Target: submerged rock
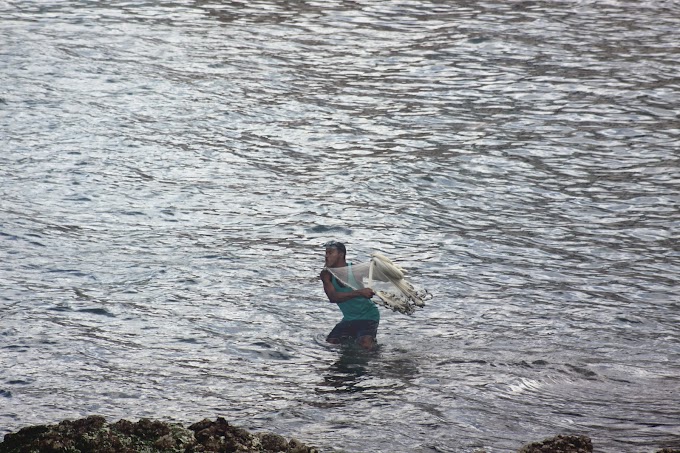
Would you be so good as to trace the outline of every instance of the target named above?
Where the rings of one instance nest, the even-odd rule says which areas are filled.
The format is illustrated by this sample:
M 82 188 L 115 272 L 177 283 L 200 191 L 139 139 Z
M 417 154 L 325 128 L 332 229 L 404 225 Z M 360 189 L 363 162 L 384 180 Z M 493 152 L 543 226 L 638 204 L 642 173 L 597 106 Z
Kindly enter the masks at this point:
M 206 419 L 185 428 L 178 424 L 143 419 L 135 423 L 123 419 L 110 425 L 102 416 L 91 416 L 83 419 L 72 421 L 64 421 L 56 425 L 41 425 L 24 428 L 15 433 L 6 434 L 0 446 L 0 453 L 55 453 L 59 452 L 80 453 L 90 452 L 107 453 L 158 453 L 162 452 L 193 453 L 204 452 L 275 453 L 318 453 L 317 449 L 305 445 L 294 439 L 290 441 L 279 435 L 268 433 L 251 433 L 244 429 L 230 425 L 224 418 L 218 418 L 214 421 Z

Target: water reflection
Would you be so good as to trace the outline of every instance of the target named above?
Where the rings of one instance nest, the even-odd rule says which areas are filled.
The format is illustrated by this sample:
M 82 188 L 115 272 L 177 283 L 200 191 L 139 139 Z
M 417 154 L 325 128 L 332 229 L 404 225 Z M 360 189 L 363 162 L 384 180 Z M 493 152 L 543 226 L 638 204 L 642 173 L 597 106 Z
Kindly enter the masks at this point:
M 379 389 L 386 395 L 392 391 L 409 387 L 419 371 L 416 360 L 398 351 L 391 350 L 385 346 L 379 346 L 375 351 L 367 351 L 353 344 L 349 344 L 338 347 L 338 358 L 328 369 L 324 374 L 323 380 L 320 386 L 328 389 L 316 389 L 320 393 L 328 392 L 347 393 L 369 392 Z
M 321 386 L 330 388 L 328 390 L 316 389 L 321 393 L 329 392 L 352 393 L 361 392 L 367 389 L 360 384 L 369 377 L 369 366 L 370 362 L 378 359 L 379 349 L 374 351 L 366 351 L 356 345 L 346 344 L 338 347 L 339 357 L 329 368 L 325 373 Z

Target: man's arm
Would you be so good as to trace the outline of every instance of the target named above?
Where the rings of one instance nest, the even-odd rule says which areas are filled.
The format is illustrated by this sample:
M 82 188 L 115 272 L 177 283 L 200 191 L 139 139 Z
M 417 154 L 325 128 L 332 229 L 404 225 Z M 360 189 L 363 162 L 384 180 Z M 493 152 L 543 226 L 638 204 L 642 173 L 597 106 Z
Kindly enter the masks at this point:
M 369 288 L 362 288 L 358 290 L 354 290 L 349 292 L 337 292 L 331 281 L 331 275 L 329 271 L 323 270 L 321 273 L 320 277 L 323 283 L 324 290 L 328 298 L 331 303 L 341 303 L 356 297 L 364 297 L 370 299 L 375 294 L 373 290 Z

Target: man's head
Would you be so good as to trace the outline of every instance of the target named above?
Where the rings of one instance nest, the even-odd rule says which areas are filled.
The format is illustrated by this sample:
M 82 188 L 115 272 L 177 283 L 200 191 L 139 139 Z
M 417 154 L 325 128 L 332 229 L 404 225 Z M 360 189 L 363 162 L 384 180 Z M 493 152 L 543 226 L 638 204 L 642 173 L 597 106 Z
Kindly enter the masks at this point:
M 340 242 L 336 241 L 331 241 L 324 244 L 326 250 L 325 255 L 325 263 L 326 267 L 342 267 L 346 266 L 346 248 L 344 244 Z

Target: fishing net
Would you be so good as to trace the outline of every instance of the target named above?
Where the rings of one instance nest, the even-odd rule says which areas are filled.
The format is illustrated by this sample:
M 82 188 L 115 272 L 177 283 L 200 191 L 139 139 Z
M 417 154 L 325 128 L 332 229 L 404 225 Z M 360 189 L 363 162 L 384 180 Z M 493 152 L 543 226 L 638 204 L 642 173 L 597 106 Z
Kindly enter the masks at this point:
M 431 294 L 423 289 L 417 289 L 409 282 L 405 280 L 406 271 L 381 254 L 376 252 L 371 255 L 370 261 L 363 263 L 356 263 L 340 268 L 328 268 L 326 269 L 345 285 L 357 290 L 363 288 L 371 288 L 376 294 L 373 301 L 378 304 L 394 311 L 409 315 L 413 313 L 417 307 L 425 307 L 425 300 L 431 299 Z

